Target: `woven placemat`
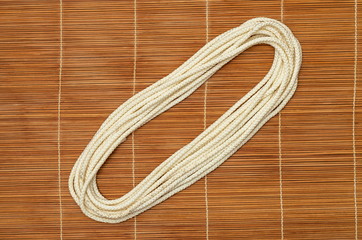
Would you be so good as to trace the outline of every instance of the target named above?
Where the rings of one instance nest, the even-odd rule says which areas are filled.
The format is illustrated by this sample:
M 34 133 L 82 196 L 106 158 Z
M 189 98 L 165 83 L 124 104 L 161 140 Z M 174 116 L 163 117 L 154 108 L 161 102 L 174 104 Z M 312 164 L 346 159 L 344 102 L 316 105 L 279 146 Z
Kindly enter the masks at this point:
M 354 57 L 358 56 L 358 65 L 362 67 L 361 58 L 355 50 L 355 1 L 308 1 L 294 0 L 282 1 L 196 0 L 137 0 L 137 56 L 134 60 L 134 0 L 110 1 L 83 0 L 79 1 L 63 0 L 63 58 L 60 78 L 60 2 L 51 0 L 14 1 L 4 0 L 0 4 L 0 111 L 0 172 L 0 239 L 271 239 L 356 239 L 358 229 L 362 232 L 357 220 L 362 219 L 361 185 L 358 181 L 361 177 L 361 142 L 362 96 L 361 85 L 357 81 L 355 111 L 355 159 L 353 155 L 353 102 L 354 80 L 360 78 L 359 71 L 354 72 Z M 304 54 L 299 87 L 294 97 L 282 112 L 280 120 L 281 145 L 279 145 L 279 116 L 274 117 L 258 132 L 256 136 L 220 167 L 204 179 L 134 219 L 115 225 L 96 222 L 84 216 L 69 194 L 67 186 L 68 175 L 75 161 L 99 126 L 112 111 L 132 95 L 134 63 L 136 59 L 135 87 L 138 92 L 169 73 L 205 44 L 208 24 L 209 39 L 254 17 L 264 16 L 281 20 L 281 16 L 301 42 Z M 203 86 L 188 98 L 135 132 L 135 167 L 136 183 L 140 181 L 160 163 L 177 150 L 189 142 L 203 130 L 205 88 Z M 206 124 L 210 124 L 262 79 L 270 67 L 273 57 L 273 48 L 266 46 L 258 46 L 247 50 L 213 76 L 208 82 Z M 129 139 L 115 151 L 99 174 L 100 189 L 109 198 L 120 197 L 132 188 L 132 141 Z M 58 99 L 60 93 L 60 139 L 58 143 Z M 359 17 L 358 39 L 361 50 L 361 22 Z M 357 162 L 357 173 L 354 177 L 354 162 Z M 205 189 L 207 189 L 207 205 L 205 199 Z M 360 3 L 358 13 L 362 16 Z

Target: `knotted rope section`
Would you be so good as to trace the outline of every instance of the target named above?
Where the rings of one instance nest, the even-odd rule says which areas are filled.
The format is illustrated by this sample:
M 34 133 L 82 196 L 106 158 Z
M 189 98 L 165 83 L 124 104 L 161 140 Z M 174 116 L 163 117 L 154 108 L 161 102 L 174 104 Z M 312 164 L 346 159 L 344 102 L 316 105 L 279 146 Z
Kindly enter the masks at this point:
M 103 123 L 76 162 L 69 177 L 69 189 L 72 196 L 85 215 L 95 220 L 108 223 L 119 223 L 131 218 L 156 205 L 199 180 L 219 166 L 242 146 L 271 118 L 275 115 L 285 106 L 296 90 L 298 74 L 301 64 L 302 54 L 300 44 L 287 26 L 280 22 L 269 18 L 256 18 L 248 21 L 239 26 L 224 33 L 209 42 L 184 63 L 170 74 L 133 96 L 117 108 Z M 106 199 L 99 191 L 96 180 L 97 174 L 99 170 L 113 151 L 134 131 L 160 114 L 186 98 L 223 66 L 239 54 L 251 47 L 260 44 L 268 44 L 275 48 L 275 56 L 271 68 L 264 78 L 257 85 L 203 132 L 188 144 L 176 152 L 157 167 L 144 179 L 129 192 L 120 198 L 112 200 Z

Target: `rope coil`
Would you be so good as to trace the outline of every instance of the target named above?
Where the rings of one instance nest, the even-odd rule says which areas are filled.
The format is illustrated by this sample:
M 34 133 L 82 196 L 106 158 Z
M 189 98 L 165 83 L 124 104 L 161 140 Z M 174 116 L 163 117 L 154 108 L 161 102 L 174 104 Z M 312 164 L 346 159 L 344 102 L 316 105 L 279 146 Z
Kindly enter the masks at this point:
M 267 18 L 254 18 L 220 35 L 209 42 L 184 63 L 170 74 L 136 94 L 121 105 L 106 119 L 82 153 L 74 165 L 69 178 L 69 189 L 72 196 L 85 215 L 97 221 L 109 223 L 119 223 L 135 216 L 163 201 L 194 183 L 215 169 L 233 154 L 253 136 L 268 120 L 274 116 L 285 106 L 296 90 L 298 75 L 302 59 L 302 54 L 300 44 L 288 27 L 279 21 Z M 143 125 L 189 96 L 225 64 L 247 49 L 257 44 L 268 44 L 275 48 L 275 56 L 271 68 L 264 78 L 251 90 L 202 133 L 163 162 L 129 192 L 122 197 L 112 200 L 106 199 L 99 191 L 96 180 L 98 171 L 118 145 L 125 141 L 130 134 Z

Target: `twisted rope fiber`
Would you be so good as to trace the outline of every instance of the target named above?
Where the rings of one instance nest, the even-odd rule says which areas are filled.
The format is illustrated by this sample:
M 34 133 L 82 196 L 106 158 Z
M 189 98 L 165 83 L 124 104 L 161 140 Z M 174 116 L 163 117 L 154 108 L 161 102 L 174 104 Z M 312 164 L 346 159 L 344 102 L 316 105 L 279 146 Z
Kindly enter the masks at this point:
M 158 204 L 194 183 L 218 167 L 244 144 L 271 118 L 275 115 L 285 106 L 296 90 L 298 74 L 301 64 L 302 53 L 299 43 L 287 26 L 276 20 L 265 18 L 254 18 L 233 29 L 222 34 L 209 42 L 178 68 L 168 75 L 135 95 L 122 104 L 106 119 L 75 163 L 69 178 L 69 189 L 72 196 L 85 215 L 97 221 L 109 223 L 119 223 L 127 220 Z M 267 44 L 275 47 L 275 56 L 271 68 L 264 78 L 255 87 L 236 103 L 217 120 L 191 142 L 180 149 L 154 169 L 151 173 L 129 192 L 121 197 L 113 200 L 106 199 L 99 191 L 96 180 L 97 173 L 110 155 L 132 132 L 160 114 L 186 98 L 198 88 L 225 64 L 247 49 L 257 44 Z

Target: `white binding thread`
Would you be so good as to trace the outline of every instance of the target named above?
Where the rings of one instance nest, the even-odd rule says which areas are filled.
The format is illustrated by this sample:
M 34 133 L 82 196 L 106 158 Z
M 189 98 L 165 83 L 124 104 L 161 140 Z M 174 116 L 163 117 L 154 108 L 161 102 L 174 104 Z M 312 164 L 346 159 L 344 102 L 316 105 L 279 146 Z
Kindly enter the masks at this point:
M 354 72 L 353 91 L 352 114 L 352 142 L 353 164 L 353 181 L 354 203 L 354 210 L 355 240 L 358 240 L 358 205 L 357 180 L 357 163 L 356 144 L 355 129 L 356 123 L 355 116 L 357 89 L 357 79 L 358 51 L 358 2 L 359 1 L 355 0 L 354 5 Z
M 138 44 L 137 35 L 137 0 L 134 0 L 133 9 L 133 14 L 134 22 L 133 27 L 134 25 L 134 44 L 133 53 L 134 57 L 133 62 L 133 78 L 132 91 L 132 95 L 135 95 L 136 90 L 137 66 L 137 42 Z M 135 136 L 133 131 L 131 134 L 132 155 L 132 186 L 135 187 Z M 134 240 L 138 239 L 137 238 L 137 219 L 135 216 L 134 221 Z
M 205 175 L 204 182 L 204 188 L 205 208 L 205 234 L 206 240 L 209 240 L 209 213 L 208 192 L 208 180 L 207 175 Z M 208 86 L 208 82 L 206 81 L 205 83 L 203 109 L 203 129 L 205 130 L 207 126 L 207 98 Z M 209 0 L 206 0 L 205 5 L 205 25 L 206 44 L 209 40 Z
M 63 216 L 62 197 L 61 184 L 62 186 L 61 177 L 61 105 L 62 85 L 62 81 L 63 59 L 63 4 L 62 0 L 60 0 L 59 3 L 59 63 L 58 86 L 58 90 L 57 113 L 57 146 L 58 180 L 58 191 L 59 201 L 60 231 L 60 239 L 62 240 L 63 238 Z
M 282 113 L 280 112 L 278 116 L 278 146 L 279 150 L 278 154 L 279 164 L 279 189 L 280 209 L 280 224 L 281 240 L 284 240 L 284 213 L 283 194 L 283 180 L 282 155 L 282 130 L 281 132 L 282 124 Z M 281 22 L 284 22 L 284 0 L 281 0 Z
M 72 196 L 85 215 L 97 221 L 109 223 L 119 223 L 137 215 L 158 204 L 194 183 L 218 167 L 252 137 L 268 120 L 274 116 L 285 106 L 296 90 L 298 74 L 301 64 L 302 56 L 300 44 L 288 27 L 279 21 L 267 18 L 254 18 L 220 35 L 209 42 L 184 63 L 170 74 L 133 96 L 117 108 L 103 123 L 74 165 L 69 178 L 69 189 Z M 160 114 L 183 100 L 191 94 L 224 65 L 248 48 L 260 44 L 267 44 L 275 47 L 275 56 L 271 68 L 264 78 L 249 92 L 237 102 L 217 120 L 191 142 L 176 152 L 157 167 L 144 179 L 129 192 L 120 198 L 110 200 L 105 198 L 99 191 L 96 180 L 97 173 L 107 159 L 117 146 L 125 140 L 127 136 L 146 123 Z

